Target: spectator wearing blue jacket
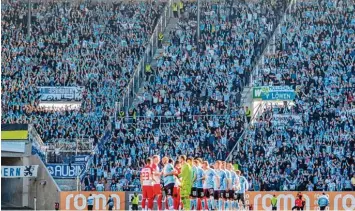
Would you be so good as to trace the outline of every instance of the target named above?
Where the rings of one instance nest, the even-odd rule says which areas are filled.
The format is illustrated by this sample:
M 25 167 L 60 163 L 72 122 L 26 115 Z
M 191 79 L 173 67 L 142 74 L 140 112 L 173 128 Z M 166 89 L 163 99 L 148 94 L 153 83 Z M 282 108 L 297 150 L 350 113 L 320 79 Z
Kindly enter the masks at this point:
M 323 193 L 318 199 L 318 205 L 320 208 L 320 210 L 325 210 L 326 208 L 329 204 L 329 200 L 325 193 Z

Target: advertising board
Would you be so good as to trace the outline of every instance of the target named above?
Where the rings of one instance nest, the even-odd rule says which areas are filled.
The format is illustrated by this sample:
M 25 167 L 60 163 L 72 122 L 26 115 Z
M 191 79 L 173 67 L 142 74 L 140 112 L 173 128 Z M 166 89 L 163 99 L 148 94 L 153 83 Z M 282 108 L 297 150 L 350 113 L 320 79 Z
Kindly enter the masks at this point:
M 83 210 L 87 209 L 87 198 L 91 193 L 94 198 L 94 210 L 107 210 L 106 203 L 110 194 L 114 200 L 115 210 L 131 210 L 131 199 L 134 193 L 135 192 L 104 192 L 88 191 L 86 192 L 61 192 L 60 197 L 60 204 L 61 210 Z M 271 210 L 271 199 L 274 193 L 278 199 L 277 210 L 291 210 L 295 203 L 296 197 L 298 192 L 254 192 L 250 191 L 245 194 L 246 204 L 252 205 L 253 210 Z M 325 192 L 329 199 L 329 206 L 326 210 L 355 210 L 355 192 Z M 305 210 L 320 210 L 317 203 L 318 198 L 323 192 L 301 192 L 305 200 Z M 141 206 L 142 194 L 138 191 L 139 201 L 139 205 L 138 210 L 142 210 Z M 154 202 L 154 207 L 156 210 L 156 202 Z M 163 209 L 165 204 L 163 201 Z
M 60 210 L 86 210 L 88 209 L 87 204 L 87 199 L 91 193 L 94 198 L 94 205 L 93 209 L 96 210 L 106 210 L 108 209 L 107 202 L 110 196 L 113 198 L 114 204 L 113 210 L 125 210 L 125 192 L 112 192 L 106 191 L 102 192 L 92 191 L 72 191 L 68 192 L 61 192 L 60 195 Z
M 48 170 L 54 179 L 55 178 L 74 178 L 79 175 L 85 168 L 85 164 L 71 164 L 70 166 L 67 164 L 48 164 L 46 165 Z

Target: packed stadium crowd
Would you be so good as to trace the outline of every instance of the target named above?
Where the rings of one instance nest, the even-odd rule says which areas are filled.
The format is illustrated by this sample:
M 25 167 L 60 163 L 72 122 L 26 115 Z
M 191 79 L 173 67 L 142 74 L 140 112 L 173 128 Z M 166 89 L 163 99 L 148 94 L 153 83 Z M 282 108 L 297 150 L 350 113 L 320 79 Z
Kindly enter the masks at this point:
M 178 155 L 185 151 L 190 156 L 199 156 L 211 162 L 218 159 L 224 160 L 243 132 L 246 121 L 245 114 L 248 110 L 239 107 L 242 88 L 246 80 L 251 67 L 251 61 L 260 54 L 261 50 L 255 52 L 254 47 L 255 43 L 261 44 L 266 41 L 276 23 L 275 17 L 285 5 L 277 5 L 271 6 L 266 2 L 258 1 L 239 5 L 214 3 L 208 2 L 201 5 L 201 39 L 198 46 L 195 41 L 196 33 L 196 2 L 184 2 L 184 7 L 179 13 L 178 26 L 170 32 L 170 44 L 163 46 L 164 50 L 157 60 L 154 78 L 145 84 L 145 94 L 136 108 L 129 110 L 129 118 L 118 118 L 115 132 L 95 158 L 94 166 L 100 165 L 99 171 L 105 170 L 114 175 L 118 176 L 113 178 L 133 188 L 137 183 L 137 177 L 131 178 L 137 168 L 144 166 L 144 160 L 150 155 L 158 153 L 162 155 Z M 249 36 L 241 34 L 243 28 Z M 249 11 L 255 7 L 255 15 Z M 243 64 L 246 57 L 247 64 Z M 94 168 L 90 170 L 94 174 Z M 126 179 L 124 175 L 130 175 Z M 131 185 L 126 183 L 132 181 Z M 235 52 L 239 56 L 234 56 Z
M 344 1 L 300 1 L 297 6 L 280 26 L 280 33 L 276 40 L 276 52 L 265 57 L 263 70 L 259 78 L 259 85 L 267 86 L 272 85 L 292 86 L 298 93 L 294 106 L 270 109 L 263 113 L 262 117 L 255 123 L 255 129 L 245 136 L 245 140 L 253 140 L 265 148 L 258 152 L 267 156 L 260 160 L 256 157 L 252 157 L 243 165 L 249 167 L 249 172 L 253 174 L 259 174 L 260 189 L 267 188 L 285 190 L 324 190 L 333 191 L 350 190 L 354 187 L 350 180 L 355 172 L 355 127 L 355 102 L 354 97 L 355 83 L 355 25 L 354 2 Z M 275 117 L 280 114 L 289 118 L 285 121 L 279 122 Z M 248 150 L 248 141 L 244 147 Z M 250 172 L 250 167 L 255 170 Z
M 284 22 L 280 22 L 289 1 L 255 0 L 245 2 L 239 1 L 205 2 L 201 3 L 200 41 L 196 36 L 197 2 L 182 1 L 183 6 L 178 8 L 178 26 L 171 31 L 168 44 L 162 46 L 163 52 L 156 60 L 152 75 L 144 84 L 144 97 L 140 99 L 138 105 L 116 120 L 112 135 L 102 138 L 114 114 L 114 104 L 120 97 L 143 53 L 148 40 L 165 3 L 161 2 L 55 2 L 33 3 L 32 18 L 32 36 L 27 37 L 26 3 L 19 1 L 9 1 L 2 4 L 3 19 L 2 24 L 2 123 L 33 123 L 44 141 L 59 138 L 91 137 L 101 144 L 91 162 L 88 173 L 83 182 L 83 190 L 141 190 L 140 171 L 146 164 L 147 158 L 155 154 L 176 158 L 181 154 L 202 158 L 205 162 L 213 163 L 217 160 L 225 160 L 234 146 L 238 145 L 229 157 L 232 164 L 242 172 L 249 184 L 249 190 L 311 190 L 330 191 L 355 190 L 355 84 L 355 14 L 353 1 L 309 0 L 297 1 Z M 276 36 L 276 52 L 265 56 L 261 72 L 255 85 L 262 86 L 292 86 L 297 92 L 296 100 L 291 104 L 267 106 L 259 117 L 250 124 L 250 109 L 240 106 L 243 87 L 248 84 L 252 70 L 278 24 L 280 24 L 280 34 Z M 81 109 L 48 111 L 38 107 L 38 86 L 85 86 Z
M 44 141 L 60 138 L 72 139 L 80 137 L 100 139 L 109 123 L 109 117 L 113 115 L 114 105 L 121 95 L 145 50 L 145 45 L 149 40 L 165 3 L 161 2 L 147 2 L 97 1 L 57 1 L 31 2 L 31 35 L 27 35 L 28 6 L 26 1 L 9 1 L 2 2 L 2 70 L 2 123 L 33 123 Z M 85 88 L 81 105 L 79 109 L 69 110 L 65 108 L 59 108 L 49 111 L 44 108 L 39 107 L 39 90 L 40 86 L 81 86 Z
M 164 47 L 164 54 L 158 58 L 156 73 L 153 80 L 146 84 L 146 96 L 131 113 L 145 118 L 136 117 L 129 120 L 121 119 L 111 140 L 106 142 L 107 146 L 100 154 L 107 155 L 108 160 L 113 159 L 120 164 L 114 166 L 114 173 L 118 166 L 121 177 L 123 168 L 136 179 L 135 183 L 129 183 L 130 179 L 124 178 L 127 189 L 136 190 L 138 172 L 133 170 L 143 166 L 145 157 L 157 153 L 176 156 L 184 152 L 191 156 L 202 157 L 210 162 L 225 158 L 245 129 L 245 134 L 238 149 L 233 151 L 232 160 L 245 174 L 250 183 L 250 190 L 275 190 L 279 191 L 294 190 L 350 190 L 354 188 L 351 179 L 355 173 L 353 116 L 352 111 L 354 102 L 352 97 L 353 91 L 354 65 L 353 44 L 353 39 L 347 36 L 353 34 L 353 5 L 338 7 L 327 1 L 308 2 L 299 2 L 280 28 L 281 34 L 277 39 L 277 55 L 266 56 L 261 83 L 256 85 L 287 85 L 297 89 L 298 95 L 294 105 L 275 106 L 267 107 L 260 118 L 250 127 L 245 127 L 247 110 L 239 107 L 238 94 L 246 81 L 243 70 L 240 75 L 239 69 L 248 66 L 244 63 L 238 67 L 238 57 L 235 65 L 228 60 L 228 47 L 222 48 L 218 45 L 226 46 L 236 38 L 223 39 L 224 27 L 229 26 L 233 35 L 233 26 L 248 26 L 248 12 L 233 13 L 237 11 L 249 11 L 241 9 L 247 6 L 242 4 L 236 6 L 227 19 L 220 10 L 228 8 L 215 5 L 203 5 L 201 34 L 207 41 L 213 37 L 220 43 L 205 42 L 195 47 L 193 40 L 194 29 L 193 25 L 195 4 L 185 4 L 185 12 L 180 16 L 178 28 L 171 33 L 171 44 Z M 321 26 L 331 23 L 322 21 L 330 12 L 334 21 L 346 16 L 343 23 L 336 25 L 339 29 L 333 29 L 340 39 L 334 39 L 334 44 L 338 49 L 328 47 L 329 56 L 334 56 L 333 61 L 328 58 L 318 61 L 318 74 L 324 74 L 323 78 L 314 78 L 319 76 L 306 71 L 313 69 L 307 58 L 311 57 L 315 59 L 324 56 L 320 43 L 318 50 L 313 42 L 322 40 L 309 33 L 321 34 L 325 38 L 329 29 Z M 331 61 L 335 66 L 335 58 L 340 58 L 345 65 L 339 66 L 345 71 L 340 74 L 334 74 L 334 68 L 320 70 L 322 62 Z M 313 20 L 315 29 L 309 30 L 304 17 L 312 13 L 316 14 Z M 297 48 L 293 40 L 295 33 L 302 35 L 302 48 Z M 315 102 L 325 93 L 318 90 L 328 91 L 338 97 L 328 97 Z M 339 75 L 339 81 L 345 81 L 338 86 L 327 79 L 332 76 L 337 83 L 335 75 Z M 249 3 L 248 7 L 257 11 L 258 3 L 263 5 L 264 1 Z M 221 20 L 221 27 L 209 25 L 211 20 Z M 242 63 L 248 61 L 248 54 L 240 53 Z M 302 56 L 312 51 L 317 52 L 319 56 Z M 223 26 L 224 21 L 231 21 L 230 25 Z M 232 21 L 239 15 L 242 21 Z M 256 50 L 251 46 L 245 48 L 251 51 Z M 276 117 L 285 116 L 286 120 L 280 120 Z M 326 88 L 327 83 L 336 87 Z M 231 49 L 233 56 L 238 50 Z M 258 28 L 253 27 L 258 32 L 264 32 Z M 250 17 L 258 17 L 258 12 Z M 110 159 L 110 152 L 115 154 Z M 230 71 L 229 76 L 223 75 Z M 319 110 L 326 111 L 323 115 Z

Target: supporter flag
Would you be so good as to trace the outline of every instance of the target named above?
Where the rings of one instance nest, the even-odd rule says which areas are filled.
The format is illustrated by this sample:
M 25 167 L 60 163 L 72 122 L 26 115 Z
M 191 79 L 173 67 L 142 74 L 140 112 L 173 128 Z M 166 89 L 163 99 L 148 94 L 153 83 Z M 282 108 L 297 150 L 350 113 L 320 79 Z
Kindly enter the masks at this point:
M 2 124 L 1 127 L 1 140 L 27 140 L 28 138 L 28 125 L 26 124 Z

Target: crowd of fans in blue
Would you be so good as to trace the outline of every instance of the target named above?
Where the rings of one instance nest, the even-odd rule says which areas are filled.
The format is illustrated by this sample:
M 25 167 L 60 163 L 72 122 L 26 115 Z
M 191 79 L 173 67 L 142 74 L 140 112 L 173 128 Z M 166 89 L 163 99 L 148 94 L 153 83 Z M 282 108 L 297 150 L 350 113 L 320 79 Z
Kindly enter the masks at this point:
M 84 190 L 140 190 L 139 171 L 147 157 L 155 154 L 174 156 L 185 154 L 192 157 L 200 157 L 210 162 L 225 159 L 238 141 L 238 147 L 231 156 L 233 163 L 237 164 L 251 184 L 250 190 L 321 190 L 339 191 L 355 189 L 355 184 L 350 183 L 355 174 L 355 21 L 354 1 L 308 0 L 296 1 L 284 22 L 280 22 L 288 5 L 289 1 L 255 0 L 246 2 L 242 1 L 202 2 L 201 7 L 200 41 L 196 35 L 197 3 L 193 1 L 183 1 L 183 8 L 179 7 L 178 24 L 170 33 L 168 45 L 162 46 L 164 52 L 155 59 L 157 64 L 153 69 L 154 76 L 143 84 L 145 92 L 136 107 L 129 109 L 128 118 L 118 117 L 110 134 L 104 136 L 114 112 L 114 104 L 120 97 L 143 53 L 161 12 L 166 3 L 162 2 L 57 2 L 33 3 L 32 18 L 32 36 L 26 37 L 26 3 L 19 1 L 10 1 L 2 4 L 3 19 L 2 86 L 2 123 L 33 123 L 44 141 L 60 138 L 91 137 L 99 144 L 92 158 L 83 185 Z M 248 84 L 254 65 L 260 56 L 278 24 L 281 30 L 276 36 L 276 51 L 272 54 L 266 54 L 258 75 L 254 75 L 256 86 L 292 86 L 297 92 L 296 100 L 291 104 L 266 106 L 261 115 L 250 125 L 246 116 L 246 109 L 240 106 L 242 88 Z M 85 86 L 85 91 L 80 109 L 46 111 L 38 107 L 38 86 Z

